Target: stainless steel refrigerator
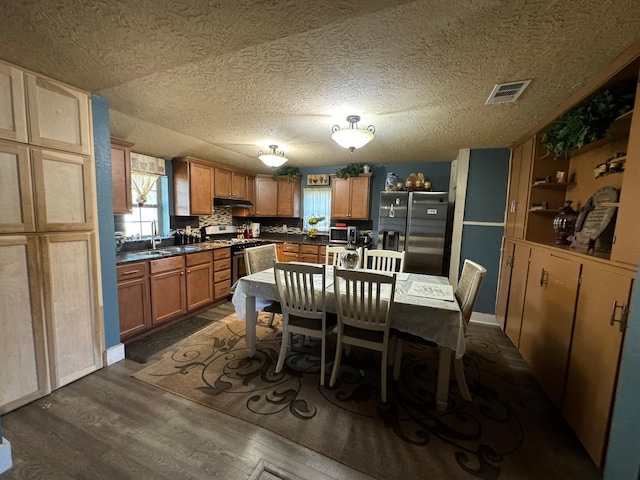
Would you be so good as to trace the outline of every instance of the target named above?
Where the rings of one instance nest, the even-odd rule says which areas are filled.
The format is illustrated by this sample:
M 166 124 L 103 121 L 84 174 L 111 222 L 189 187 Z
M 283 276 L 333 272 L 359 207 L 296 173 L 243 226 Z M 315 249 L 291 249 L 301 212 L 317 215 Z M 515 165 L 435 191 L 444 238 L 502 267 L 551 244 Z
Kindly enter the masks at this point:
M 378 226 L 378 239 L 377 248 L 390 250 L 405 251 L 405 271 L 409 272 L 442 275 L 445 257 L 447 233 L 448 192 L 381 192 L 380 199 L 380 208 Z

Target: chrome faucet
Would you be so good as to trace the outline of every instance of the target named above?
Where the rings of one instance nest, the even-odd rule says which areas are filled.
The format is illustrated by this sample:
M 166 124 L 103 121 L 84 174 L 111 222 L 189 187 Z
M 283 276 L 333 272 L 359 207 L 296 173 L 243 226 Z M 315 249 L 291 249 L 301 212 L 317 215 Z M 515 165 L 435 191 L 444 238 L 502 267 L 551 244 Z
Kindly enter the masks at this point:
M 157 224 L 156 220 L 152 220 L 151 225 L 151 241 L 152 249 L 156 249 L 156 242 L 161 239 L 157 236 Z

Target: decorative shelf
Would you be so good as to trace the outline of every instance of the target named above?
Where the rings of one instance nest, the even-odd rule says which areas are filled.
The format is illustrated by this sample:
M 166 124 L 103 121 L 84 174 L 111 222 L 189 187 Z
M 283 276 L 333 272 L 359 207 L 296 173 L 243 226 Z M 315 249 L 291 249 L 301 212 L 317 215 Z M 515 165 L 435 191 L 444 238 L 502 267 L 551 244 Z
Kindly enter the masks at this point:
M 555 213 L 557 214 L 562 207 L 560 207 L 556 209 L 529 209 L 528 212 L 533 213 Z
M 532 184 L 532 188 L 542 188 L 559 189 L 568 188 L 566 187 L 577 185 L 573 182 L 539 182 L 541 183 L 536 183 Z

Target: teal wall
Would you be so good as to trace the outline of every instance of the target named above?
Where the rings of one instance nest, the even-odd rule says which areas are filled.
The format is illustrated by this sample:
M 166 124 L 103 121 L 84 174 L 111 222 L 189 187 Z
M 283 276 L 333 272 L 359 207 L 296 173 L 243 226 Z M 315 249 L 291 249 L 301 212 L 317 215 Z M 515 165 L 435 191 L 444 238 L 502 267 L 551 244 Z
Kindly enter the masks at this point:
M 613 415 L 608 452 L 606 460 L 604 476 L 604 480 L 640 480 L 640 409 L 638 404 L 640 397 L 640 289 L 636 284 L 631 304 L 628 328 L 626 332 Z
M 116 252 L 115 248 L 111 162 L 109 112 L 109 108 L 107 100 L 97 95 L 92 95 L 92 105 L 95 159 L 97 204 L 98 214 L 99 250 L 101 264 L 102 286 L 102 292 L 104 311 L 105 347 L 109 348 L 120 343 L 116 267 Z
M 504 232 L 504 220 L 509 170 L 510 149 L 501 148 L 497 149 L 470 149 L 468 177 L 463 222 L 479 222 L 496 223 L 500 225 L 463 225 L 460 255 L 460 268 L 461 270 L 465 259 L 469 259 L 483 265 L 487 270 L 474 308 L 476 312 L 491 314 L 495 313 L 495 306 L 502 239 Z

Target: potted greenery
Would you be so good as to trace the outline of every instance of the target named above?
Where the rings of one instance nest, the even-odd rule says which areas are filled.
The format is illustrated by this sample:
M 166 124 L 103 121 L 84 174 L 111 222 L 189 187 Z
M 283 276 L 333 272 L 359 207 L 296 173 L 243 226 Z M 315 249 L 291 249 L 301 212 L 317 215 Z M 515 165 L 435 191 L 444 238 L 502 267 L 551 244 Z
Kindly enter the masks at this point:
M 555 154 L 556 158 L 562 156 L 569 156 L 574 151 L 588 144 L 610 135 L 610 125 L 613 120 L 632 109 L 635 96 L 635 81 L 626 81 L 612 86 L 598 92 L 580 103 L 559 117 L 541 136 L 541 140 L 548 150 Z
M 298 167 L 288 166 L 284 166 L 278 169 L 272 176 L 272 180 L 276 181 L 278 176 L 287 176 L 289 182 L 295 182 L 296 178 L 301 176 L 301 172 Z
M 359 175 L 364 172 L 364 164 L 360 163 L 352 163 L 344 167 L 336 170 L 336 175 L 338 178 L 345 179 L 351 177 L 355 177 Z

